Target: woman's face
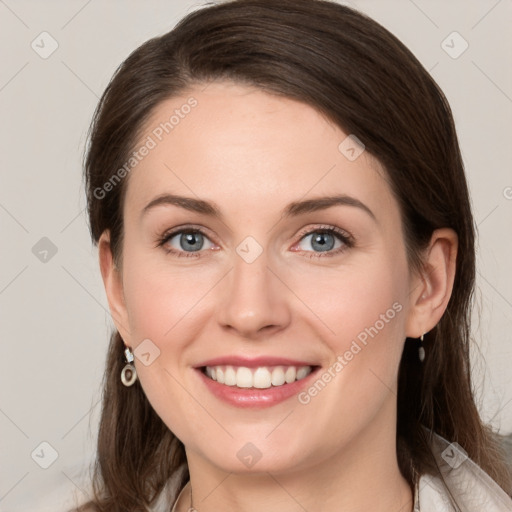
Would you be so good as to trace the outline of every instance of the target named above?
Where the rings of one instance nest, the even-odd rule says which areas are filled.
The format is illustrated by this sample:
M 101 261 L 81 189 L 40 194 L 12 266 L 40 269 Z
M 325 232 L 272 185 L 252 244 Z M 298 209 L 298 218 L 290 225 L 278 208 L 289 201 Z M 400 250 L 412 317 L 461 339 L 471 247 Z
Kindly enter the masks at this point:
M 276 472 L 305 469 L 333 457 L 348 456 L 366 443 L 395 439 L 397 373 L 405 336 L 411 335 L 410 309 L 419 291 L 417 279 L 409 273 L 398 206 L 380 164 L 337 127 L 305 104 L 230 83 L 213 83 L 162 103 L 156 108 L 140 139 L 128 179 L 124 211 L 123 261 L 118 284 L 110 291 L 121 336 L 136 354 L 135 364 L 142 387 L 158 415 L 186 446 L 188 459 L 233 473 L 254 470 Z M 206 365 L 218 380 L 203 374 Z

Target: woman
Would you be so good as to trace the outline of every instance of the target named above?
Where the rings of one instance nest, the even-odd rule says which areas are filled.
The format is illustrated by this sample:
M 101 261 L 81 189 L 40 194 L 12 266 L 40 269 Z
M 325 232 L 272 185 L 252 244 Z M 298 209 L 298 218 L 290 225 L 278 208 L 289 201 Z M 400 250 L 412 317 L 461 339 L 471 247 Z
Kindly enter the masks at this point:
M 101 271 L 115 326 L 108 355 L 93 499 L 80 510 L 317 511 L 512 510 L 511 481 L 490 428 L 482 424 L 472 395 L 469 362 L 470 311 L 475 269 L 474 230 L 466 181 L 452 116 L 444 95 L 413 55 L 389 32 L 360 13 L 332 2 L 304 0 L 234 0 L 190 13 L 169 33 L 146 42 L 122 64 L 102 97 L 92 125 L 85 165 L 91 234 L 99 249 Z

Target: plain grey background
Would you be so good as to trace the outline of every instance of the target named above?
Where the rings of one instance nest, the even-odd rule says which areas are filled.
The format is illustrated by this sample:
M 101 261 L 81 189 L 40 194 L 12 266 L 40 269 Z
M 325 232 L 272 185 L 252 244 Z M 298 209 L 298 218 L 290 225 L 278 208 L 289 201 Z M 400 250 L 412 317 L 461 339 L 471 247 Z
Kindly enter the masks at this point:
M 198 1 L 28 1 L 0 0 L 0 32 L 2 63 L 0 70 L 1 151 L 0 222 L 0 332 L 2 343 L 2 369 L 0 375 L 0 511 L 65 511 L 74 495 L 80 500 L 86 499 L 88 465 L 93 459 L 100 406 L 100 382 L 112 324 L 97 262 L 97 249 L 91 245 L 86 220 L 81 165 L 86 133 L 94 108 L 115 69 L 136 47 L 149 38 L 167 32 L 184 14 L 204 4 Z M 483 418 L 504 434 L 512 431 L 511 343 L 512 339 L 512 140 L 512 4 L 510 0 L 435 1 L 419 0 L 353 0 L 347 3 L 372 16 L 400 38 L 418 57 L 447 95 L 454 113 L 478 226 L 478 277 L 473 332 L 476 339 L 474 365 L 476 395 Z

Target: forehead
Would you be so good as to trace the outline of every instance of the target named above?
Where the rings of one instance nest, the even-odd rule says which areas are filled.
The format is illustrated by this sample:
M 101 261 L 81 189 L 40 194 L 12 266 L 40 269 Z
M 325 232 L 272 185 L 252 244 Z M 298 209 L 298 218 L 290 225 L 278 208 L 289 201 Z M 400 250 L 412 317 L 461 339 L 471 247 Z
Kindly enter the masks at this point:
M 344 153 L 347 143 L 353 145 L 351 138 L 312 107 L 298 101 L 269 94 L 255 88 L 229 83 L 214 83 L 207 86 L 197 87 L 163 102 L 156 107 L 146 124 L 135 150 L 146 148 L 129 174 L 125 207 L 140 210 L 156 195 L 165 192 L 196 196 L 219 204 L 228 216 L 230 204 L 236 213 L 242 205 L 260 213 L 280 209 L 282 205 L 310 195 L 317 196 L 336 192 L 357 196 L 361 201 L 374 202 L 377 197 L 385 204 L 393 201 L 381 165 L 365 151 L 355 161 Z

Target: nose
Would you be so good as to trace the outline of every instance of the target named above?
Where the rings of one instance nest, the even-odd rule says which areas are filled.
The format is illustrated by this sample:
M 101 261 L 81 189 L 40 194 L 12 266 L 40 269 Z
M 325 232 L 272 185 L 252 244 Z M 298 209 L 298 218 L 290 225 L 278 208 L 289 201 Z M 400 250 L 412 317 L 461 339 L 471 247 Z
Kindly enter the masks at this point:
M 233 267 L 225 277 L 222 284 L 222 298 L 219 304 L 217 315 L 218 322 L 224 330 L 230 330 L 242 337 L 248 339 L 256 339 L 266 337 L 283 329 L 289 324 L 291 319 L 290 302 L 291 293 L 275 270 L 268 267 L 268 261 L 265 250 L 254 262 L 248 263 L 236 254 Z

